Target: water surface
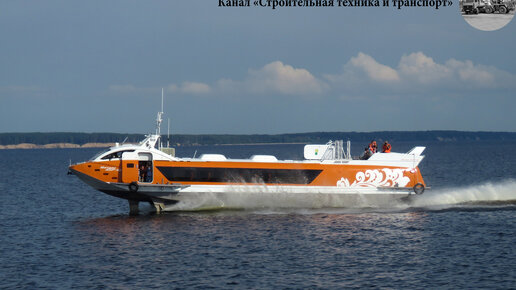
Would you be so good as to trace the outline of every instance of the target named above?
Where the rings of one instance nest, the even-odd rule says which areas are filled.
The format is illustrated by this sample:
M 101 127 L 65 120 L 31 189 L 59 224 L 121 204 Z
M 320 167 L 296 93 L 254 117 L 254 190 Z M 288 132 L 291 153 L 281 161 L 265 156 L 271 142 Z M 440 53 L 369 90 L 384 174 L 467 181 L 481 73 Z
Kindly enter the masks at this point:
M 509 153 L 516 144 L 499 142 L 437 143 L 426 144 L 405 143 L 393 144 L 395 151 L 407 151 L 414 145 L 427 145 L 426 156 L 420 167 L 427 183 L 433 188 L 410 206 L 400 205 L 382 208 L 371 206 L 359 208 L 253 208 L 251 203 L 238 210 L 152 214 L 148 205 L 143 205 L 144 213 L 138 216 L 129 216 L 127 202 L 93 190 L 73 176 L 66 176 L 68 162 L 86 160 L 97 152 L 93 149 L 0 150 L 0 189 L 2 200 L 0 215 L 0 249 L 1 257 L 0 288 L 177 288 L 365 288 L 514 288 L 516 284 L 516 230 L 513 224 L 516 217 L 516 157 Z M 232 158 L 244 158 L 254 154 L 273 154 L 282 159 L 301 159 L 302 145 L 287 145 L 214 146 L 178 147 L 177 154 L 184 157 L 208 153 L 220 153 Z M 357 156 L 363 147 L 356 143 L 352 150 Z

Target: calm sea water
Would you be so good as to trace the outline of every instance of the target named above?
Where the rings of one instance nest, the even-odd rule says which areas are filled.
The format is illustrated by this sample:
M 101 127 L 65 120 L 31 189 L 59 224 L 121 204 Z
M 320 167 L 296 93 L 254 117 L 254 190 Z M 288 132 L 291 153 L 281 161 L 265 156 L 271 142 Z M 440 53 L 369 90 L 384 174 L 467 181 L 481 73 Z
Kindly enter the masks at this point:
M 516 146 L 514 142 L 436 143 L 421 144 L 407 143 L 393 144 L 395 151 L 406 151 L 415 145 L 427 145 L 426 158 L 420 166 L 426 181 L 432 188 L 411 206 L 347 208 L 253 208 L 252 202 L 240 201 L 244 205 L 241 210 L 152 214 L 149 206 L 144 205 L 144 214 L 129 217 L 127 202 L 93 190 L 73 176 L 66 176 L 68 163 L 85 160 L 94 155 L 94 149 L 0 150 L 0 189 L 2 200 L 0 209 L 0 288 L 201 288 L 315 288 L 330 289 L 353 288 L 494 288 L 507 289 L 516 287 L 516 155 L 511 153 Z M 221 153 L 233 158 L 248 157 L 252 154 L 273 154 L 282 159 L 301 159 L 303 145 L 254 145 L 250 146 L 218 146 L 178 147 L 177 156 L 191 156 L 206 153 Z M 352 150 L 357 156 L 364 145 L 356 144 Z

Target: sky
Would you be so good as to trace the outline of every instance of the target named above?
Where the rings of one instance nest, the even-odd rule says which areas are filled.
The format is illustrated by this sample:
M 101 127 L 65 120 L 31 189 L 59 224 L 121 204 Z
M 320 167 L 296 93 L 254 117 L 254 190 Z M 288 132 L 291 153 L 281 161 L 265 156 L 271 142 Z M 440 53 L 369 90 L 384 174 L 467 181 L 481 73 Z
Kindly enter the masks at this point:
M 465 22 L 459 11 L 458 1 L 452 1 L 451 7 L 405 7 L 401 9 L 387 7 L 256 7 L 251 0 L 251 7 L 219 7 L 219 0 L 159 0 L 61 1 L 39 0 L 6 0 L 0 2 L 0 132 L 94 132 L 149 133 L 154 131 L 156 114 L 161 107 L 161 89 L 164 89 L 164 122 L 161 132 L 166 132 L 168 118 L 172 134 L 270 134 L 333 131 L 396 131 L 421 130 L 516 131 L 516 21 L 496 31 L 479 31 Z

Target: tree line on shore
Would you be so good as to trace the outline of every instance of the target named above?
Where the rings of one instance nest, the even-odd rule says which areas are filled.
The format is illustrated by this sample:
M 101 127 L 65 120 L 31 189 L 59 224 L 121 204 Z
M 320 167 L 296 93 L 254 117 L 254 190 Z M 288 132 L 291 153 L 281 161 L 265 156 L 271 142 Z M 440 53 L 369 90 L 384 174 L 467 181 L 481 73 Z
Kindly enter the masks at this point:
M 175 146 L 182 145 L 200 145 L 233 144 L 280 143 L 325 143 L 330 140 L 348 140 L 366 142 L 371 140 L 408 141 L 440 141 L 445 142 L 468 141 L 480 141 L 499 140 L 516 141 L 516 132 L 480 132 L 458 131 L 380 131 L 376 132 L 324 132 L 277 134 L 270 135 L 266 134 L 201 134 L 197 135 L 181 134 L 170 135 L 170 144 Z M 34 133 L 0 133 L 0 145 L 12 145 L 26 143 L 40 145 L 59 143 L 68 143 L 81 145 L 89 143 L 110 143 L 121 142 L 134 143 L 143 140 L 145 134 L 101 133 L 38 132 Z M 167 143 L 167 136 L 162 136 L 163 142 Z

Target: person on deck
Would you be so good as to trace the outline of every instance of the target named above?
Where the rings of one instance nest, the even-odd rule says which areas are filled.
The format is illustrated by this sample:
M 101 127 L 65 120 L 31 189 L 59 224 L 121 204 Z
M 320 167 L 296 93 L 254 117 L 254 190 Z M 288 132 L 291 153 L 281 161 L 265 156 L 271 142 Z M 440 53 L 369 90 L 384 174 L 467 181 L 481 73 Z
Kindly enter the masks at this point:
M 383 145 L 382 152 L 383 153 L 390 153 L 391 151 L 391 146 L 388 141 L 385 141 Z
M 360 158 L 361 160 L 365 160 L 369 159 L 372 155 L 372 153 L 369 146 L 367 148 L 366 146 L 364 152 Z
M 375 140 L 373 140 L 369 145 L 369 149 L 371 152 L 371 154 L 373 154 L 377 153 L 377 144 Z
M 146 173 L 146 178 L 145 182 L 152 182 L 153 180 L 152 167 L 152 163 L 151 165 L 150 161 L 146 167 L 147 168 Z
M 139 181 L 141 182 L 145 182 L 146 174 L 146 167 L 142 164 L 140 165 L 139 176 Z

